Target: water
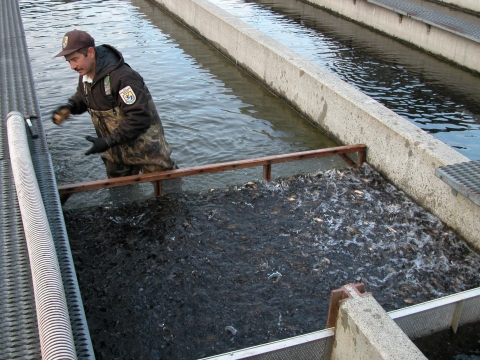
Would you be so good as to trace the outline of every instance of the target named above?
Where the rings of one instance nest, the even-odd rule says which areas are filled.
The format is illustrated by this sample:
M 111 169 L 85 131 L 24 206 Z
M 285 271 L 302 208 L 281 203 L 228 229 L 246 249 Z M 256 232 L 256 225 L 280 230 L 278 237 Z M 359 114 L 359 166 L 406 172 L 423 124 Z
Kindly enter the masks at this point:
M 90 0 L 78 2 L 21 0 L 20 5 L 42 118 L 58 184 L 67 184 L 106 178 L 103 164 L 98 156 L 85 157 L 84 153 L 90 144 L 83 137 L 95 134 L 88 114 L 74 117 L 59 128 L 50 122 L 52 111 L 74 93 L 77 83 L 77 75 L 62 58 L 52 58 L 61 48 L 61 41 L 65 33 L 75 28 L 89 31 L 98 44 L 107 43 L 115 46 L 122 52 L 127 62 L 142 75 L 154 98 L 164 126 L 167 139 L 174 149 L 172 156 L 180 167 L 185 167 L 328 147 L 337 145 L 283 102 L 213 49 L 147 0 L 121 1 L 108 1 Z M 77 207 L 114 202 L 127 197 L 138 200 L 152 195 L 153 189 L 149 183 L 128 191 L 116 189 L 73 195 L 65 207 Z M 181 185 L 183 190 L 195 191 L 262 178 L 261 168 L 183 179 Z M 272 176 L 278 176 L 321 168 L 344 166 L 343 160 L 329 158 L 324 160 L 301 162 L 288 166 L 274 166 Z M 165 187 L 168 193 L 168 181 Z
M 177 194 L 139 203 L 65 211 L 73 257 L 94 348 L 98 359 L 194 359 L 244 348 L 324 329 L 327 322 L 330 291 L 349 283 L 362 283 L 386 311 L 404 307 L 476 287 L 480 285 L 480 255 L 470 250 L 455 233 L 364 164 L 360 169 L 332 170 L 313 175 L 301 175 L 272 182 L 248 183 L 242 186 L 196 194 Z M 466 355 L 473 348 L 479 350 L 478 336 L 460 337 L 459 349 Z M 238 331 L 235 335 L 226 330 L 230 325 Z
M 333 73 L 345 81 L 444 142 L 472 160 L 480 160 L 480 76 L 476 76 L 362 27 L 299 1 L 270 0 L 245 1 L 241 0 L 210 0 L 215 4 L 310 60 Z M 470 16 L 467 20 L 479 22 L 477 18 Z

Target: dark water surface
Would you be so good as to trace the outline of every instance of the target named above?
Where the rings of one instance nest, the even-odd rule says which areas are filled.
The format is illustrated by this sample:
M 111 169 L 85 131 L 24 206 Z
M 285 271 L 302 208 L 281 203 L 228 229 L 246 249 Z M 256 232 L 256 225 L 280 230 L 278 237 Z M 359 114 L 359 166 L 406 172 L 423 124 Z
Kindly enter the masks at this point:
M 147 0 L 121 1 L 86 0 L 73 2 L 56 0 L 44 1 L 21 0 L 20 3 L 40 106 L 58 184 L 67 184 L 106 178 L 103 164 L 98 156 L 85 157 L 84 152 L 91 145 L 83 137 L 95 134 L 89 115 L 76 116 L 60 127 L 53 125 L 50 120 L 52 111 L 67 100 L 76 90 L 77 75 L 62 58 L 52 58 L 60 51 L 63 34 L 75 28 L 89 31 L 95 38 L 97 44 L 107 43 L 115 46 L 122 52 L 127 62 L 143 76 L 157 105 L 165 130 L 166 137 L 174 150 L 172 155 L 180 167 L 185 167 L 335 146 L 334 142 L 224 57 Z M 243 170 L 212 176 L 200 176 L 184 179 L 180 186 L 186 190 L 202 190 L 262 178 L 261 167 L 251 170 Z M 153 191 L 150 183 L 127 192 L 111 190 L 75 195 L 67 202 L 66 207 L 76 207 L 149 197 Z M 273 166 L 273 176 L 282 176 L 308 170 L 313 165 L 325 169 L 343 165 L 343 161 L 335 158 L 284 166 Z M 164 189 L 168 193 L 168 182 Z
M 480 77 L 443 62 L 379 34 L 300 1 L 278 0 L 211 0 L 211 2 L 224 9 L 310 60 L 333 73 L 348 83 L 457 150 L 472 160 L 480 160 Z M 469 16 L 470 20 L 480 22 L 478 18 Z

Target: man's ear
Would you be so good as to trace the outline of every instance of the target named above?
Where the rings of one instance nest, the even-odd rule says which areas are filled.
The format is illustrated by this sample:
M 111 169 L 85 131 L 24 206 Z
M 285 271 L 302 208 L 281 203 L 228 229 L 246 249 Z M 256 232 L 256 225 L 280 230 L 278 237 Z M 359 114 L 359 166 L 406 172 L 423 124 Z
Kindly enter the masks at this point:
M 95 48 L 93 47 L 89 47 L 87 50 L 87 56 L 90 58 L 94 59 L 95 57 Z

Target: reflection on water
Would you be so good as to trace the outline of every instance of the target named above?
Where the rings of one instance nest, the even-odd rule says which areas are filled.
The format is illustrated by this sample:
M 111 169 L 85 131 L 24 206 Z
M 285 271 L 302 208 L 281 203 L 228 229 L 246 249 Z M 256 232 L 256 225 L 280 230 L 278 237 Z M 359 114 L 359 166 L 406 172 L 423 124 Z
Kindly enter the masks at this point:
M 279 0 L 258 0 L 254 1 L 234 0 L 211 0 L 211 2 L 224 9 L 317 64 L 330 71 L 353 86 L 381 103 L 404 118 L 410 121 L 473 160 L 480 159 L 480 77 L 473 75 L 362 27 L 299 1 Z
M 167 139 L 174 149 L 173 156 L 180 167 L 184 167 L 327 147 L 337 145 L 316 128 L 229 61 L 147 0 L 123 1 L 106 1 L 90 0 L 74 2 L 21 0 L 20 4 L 43 121 L 58 183 L 65 184 L 106 178 L 104 168 L 99 156 L 84 157 L 84 152 L 90 145 L 83 137 L 95 134 L 89 115 L 76 116 L 59 128 L 50 122 L 52 111 L 74 93 L 77 82 L 77 74 L 71 70 L 63 58 L 52 58 L 60 49 L 63 34 L 75 28 L 89 31 L 96 40 L 97 45 L 105 43 L 115 46 L 122 52 L 127 62 L 142 75 L 153 96 L 162 119 Z M 256 169 L 183 179 L 181 185 L 184 190 L 198 190 L 240 183 L 261 177 L 261 169 Z M 109 202 L 127 193 L 105 190 L 99 192 L 72 196 L 66 205 L 70 207 Z M 292 167 L 273 167 L 275 177 L 319 167 L 324 169 L 344 165 L 341 160 L 327 159 L 296 164 Z M 144 184 L 135 198 L 152 195 L 151 184 Z M 165 186 L 166 193 L 169 188 L 168 182 Z

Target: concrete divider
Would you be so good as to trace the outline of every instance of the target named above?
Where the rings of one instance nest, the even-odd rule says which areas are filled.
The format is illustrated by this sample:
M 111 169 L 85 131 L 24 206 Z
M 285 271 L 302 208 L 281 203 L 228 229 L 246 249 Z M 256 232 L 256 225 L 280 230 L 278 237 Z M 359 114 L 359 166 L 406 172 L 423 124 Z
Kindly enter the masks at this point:
M 350 284 L 343 287 L 349 294 L 349 298 L 341 302 L 335 328 L 335 336 L 330 360 L 364 359 L 373 360 L 396 359 L 402 360 L 427 359 L 415 345 L 382 308 L 371 294 L 361 294 Z
M 466 239 L 474 247 L 480 250 L 480 208 L 460 194 L 455 196 L 448 185 L 434 175 L 436 167 L 470 160 L 374 100 L 323 69 L 206 0 L 153 0 L 182 22 L 279 96 L 340 144 L 367 144 L 367 162 L 419 204 L 429 210 Z
M 370 3 L 365 0 L 307 0 L 306 2 L 335 13 L 399 40 L 405 42 L 421 49 L 429 53 L 477 73 L 480 73 L 480 43 L 433 25 L 408 16 L 403 16 L 389 9 Z

